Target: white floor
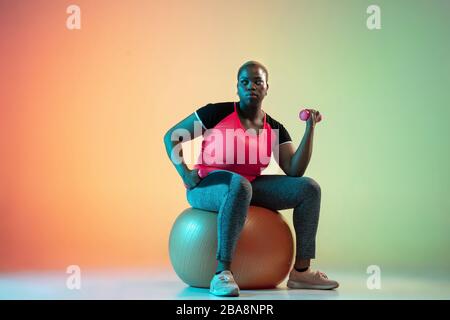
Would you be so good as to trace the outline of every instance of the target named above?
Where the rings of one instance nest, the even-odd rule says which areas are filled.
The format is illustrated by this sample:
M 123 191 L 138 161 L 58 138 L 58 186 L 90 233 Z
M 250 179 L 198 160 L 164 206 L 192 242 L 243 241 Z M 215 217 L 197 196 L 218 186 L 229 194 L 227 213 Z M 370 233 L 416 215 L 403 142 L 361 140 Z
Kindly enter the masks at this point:
M 179 280 L 172 270 L 160 271 L 127 270 L 127 271 L 87 271 L 81 273 L 81 289 L 69 290 L 66 285 L 68 275 L 63 272 L 22 273 L 0 274 L 0 299 L 142 299 L 171 300 L 182 299 L 191 300 L 224 299 L 210 295 L 207 289 L 192 288 L 187 286 Z M 381 278 L 381 288 L 369 290 L 366 283 L 368 275 L 362 272 L 346 272 L 327 272 L 329 276 L 340 282 L 340 288 L 332 291 L 310 290 L 291 290 L 287 289 L 284 281 L 276 290 L 242 290 L 239 299 L 292 300 L 325 299 L 398 299 L 402 300 L 411 299 L 450 299 L 450 277 L 445 274 L 417 275 L 383 274 Z

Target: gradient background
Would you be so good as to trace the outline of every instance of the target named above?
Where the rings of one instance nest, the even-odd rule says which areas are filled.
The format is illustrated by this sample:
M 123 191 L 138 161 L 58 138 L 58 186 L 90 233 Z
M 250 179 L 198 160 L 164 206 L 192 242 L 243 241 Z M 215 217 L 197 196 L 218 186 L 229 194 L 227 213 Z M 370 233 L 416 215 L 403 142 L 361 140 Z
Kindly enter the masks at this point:
M 264 103 L 265 110 L 287 127 L 297 146 L 304 132 L 304 124 L 297 117 L 301 105 L 319 109 L 324 116 L 315 133 L 313 157 L 306 173 L 322 185 L 321 223 L 318 234 L 318 265 L 351 270 L 364 270 L 373 263 L 382 269 L 421 270 L 428 267 L 440 270 L 450 269 L 450 201 L 449 148 L 450 84 L 449 1 L 367 1 L 363 0 L 327 1 L 110 1 L 0 0 L 0 272 L 10 272 L 27 270 L 64 269 L 73 263 L 83 268 L 169 267 L 168 238 L 172 224 L 180 212 L 188 206 L 183 185 L 165 153 L 163 136 L 167 129 L 202 105 L 212 102 L 236 100 L 236 71 L 243 62 L 253 59 L 264 63 L 269 71 L 269 93 Z M 75 3 L 82 8 L 82 30 L 66 30 L 66 7 Z M 382 30 L 368 31 L 366 9 L 371 3 L 381 6 Z M 290 221 L 292 212 L 283 212 Z

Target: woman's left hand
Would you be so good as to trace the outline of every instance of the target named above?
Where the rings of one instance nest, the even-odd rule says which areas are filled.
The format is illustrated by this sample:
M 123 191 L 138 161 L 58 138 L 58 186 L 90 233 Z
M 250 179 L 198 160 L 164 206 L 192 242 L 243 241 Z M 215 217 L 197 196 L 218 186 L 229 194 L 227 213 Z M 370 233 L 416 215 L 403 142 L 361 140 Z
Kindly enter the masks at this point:
M 306 123 L 308 128 L 309 127 L 314 128 L 316 123 L 321 120 L 321 115 L 319 111 L 312 109 L 306 109 L 310 112 L 310 116 Z

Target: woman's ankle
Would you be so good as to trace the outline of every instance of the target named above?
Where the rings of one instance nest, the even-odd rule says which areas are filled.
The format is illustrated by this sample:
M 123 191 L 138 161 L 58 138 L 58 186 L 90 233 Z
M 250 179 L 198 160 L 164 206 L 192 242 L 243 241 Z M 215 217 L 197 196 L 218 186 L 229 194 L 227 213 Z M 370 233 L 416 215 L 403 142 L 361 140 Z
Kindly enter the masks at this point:
M 309 268 L 311 264 L 311 259 L 296 259 L 295 263 L 294 264 L 294 268 L 297 270 L 302 269 Z
M 228 270 L 229 272 L 231 268 L 231 261 L 224 261 L 218 260 L 218 264 L 216 270 L 216 274 L 220 273 L 220 272 Z

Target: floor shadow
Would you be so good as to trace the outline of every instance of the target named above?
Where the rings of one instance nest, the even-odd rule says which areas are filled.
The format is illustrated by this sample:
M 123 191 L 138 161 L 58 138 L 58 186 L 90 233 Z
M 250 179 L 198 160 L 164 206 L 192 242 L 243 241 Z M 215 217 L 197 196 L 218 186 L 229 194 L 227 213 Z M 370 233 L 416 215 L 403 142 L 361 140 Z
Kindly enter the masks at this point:
M 188 286 L 181 290 L 176 296 L 177 299 L 183 299 L 190 300 L 188 299 L 211 300 L 232 300 L 237 298 L 240 299 L 252 299 L 256 300 L 260 299 L 269 300 L 320 300 L 335 299 L 340 296 L 338 290 L 306 290 L 282 288 L 255 290 L 240 290 L 240 297 L 220 297 L 210 294 L 208 288 L 202 288 L 190 287 Z

